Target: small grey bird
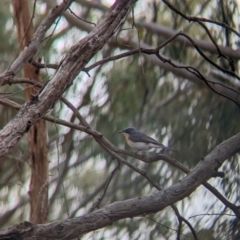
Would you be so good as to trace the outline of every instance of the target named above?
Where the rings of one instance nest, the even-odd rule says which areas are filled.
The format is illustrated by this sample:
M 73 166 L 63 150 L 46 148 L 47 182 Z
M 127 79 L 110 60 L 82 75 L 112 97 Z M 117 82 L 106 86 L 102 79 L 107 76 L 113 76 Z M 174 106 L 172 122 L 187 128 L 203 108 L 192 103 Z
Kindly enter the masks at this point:
M 163 153 L 167 150 L 175 151 L 165 146 L 154 139 L 143 133 L 139 131 L 133 127 L 128 127 L 121 131 L 118 131 L 118 133 L 123 133 L 126 139 L 126 141 L 130 147 L 137 150 L 137 152 L 136 153 L 140 151 L 145 152 L 153 148 L 158 148 L 163 149 L 159 152 L 162 153 Z

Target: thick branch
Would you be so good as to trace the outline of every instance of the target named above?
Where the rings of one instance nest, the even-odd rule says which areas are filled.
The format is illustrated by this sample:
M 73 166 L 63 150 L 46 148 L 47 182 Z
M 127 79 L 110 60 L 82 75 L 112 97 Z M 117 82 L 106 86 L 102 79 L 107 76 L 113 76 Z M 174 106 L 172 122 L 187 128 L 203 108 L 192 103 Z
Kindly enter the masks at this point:
M 219 54 L 218 50 L 219 49 L 223 55 L 224 55 L 233 59 L 239 59 L 240 57 L 240 50 L 238 49 L 231 49 L 233 48 L 227 46 L 219 45 L 217 50 L 216 46 L 211 42 L 211 41 L 199 39 L 193 39 L 196 44 L 203 50 L 210 52 L 210 53 Z M 138 27 L 142 27 L 151 32 L 166 39 L 168 39 L 178 33 L 174 30 L 165 26 L 151 22 L 135 21 L 136 26 Z M 92 29 L 91 25 L 87 24 L 84 22 L 77 19 L 73 16 L 67 12 L 66 13 L 65 11 L 64 16 L 70 24 L 79 28 L 85 31 L 89 31 Z M 180 35 L 177 39 L 177 41 L 178 41 L 184 45 L 184 46 L 193 47 L 190 41 L 181 36 Z M 80 3 L 84 5 L 92 5 L 90 6 L 99 9 L 104 11 L 104 7 L 101 7 L 96 4 L 92 2 L 87 1 L 83 1 L 81 0 Z M 217 22 L 210 19 L 207 20 L 207 21 L 216 23 Z M 199 19 L 199 21 L 203 20 L 205 19 Z M 231 30 L 235 32 L 236 33 L 233 29 Z M 228 27 L 230 26 L 225 26 Z
M 148 196 L 135 198 L 123 201 L 119 201 L 111 204 L 95 212 L 84 215 L 84 216 L 64 221 L 47 224 L 43 224 L 33 225 L 27 222 L 14 226 L 0 233 L 0 239 L 6 239 L 11 236 L 11 239 L 20 239 L 29 240 L 33 238 L 37 240 L 56 239 L 68 240 L 76 237 L 82 234 L 102 228 L 118 220 L 126 218 L 139 216 L 157 212 L 162 210 L 166 207 L 188 196 L 202 183 L 212 177 L 214 170 L 220 167 L 223 162 L 228 158 L 232 156 L 240 150 L 239 140 L 240 142 L 240 132 L 238 134 L 223 142 L 219 145 L 211 152 L 197 165 L 193 171 L 176 184 L 169 187 L 155 194 Z M 100 136 L 98 137 L 102 138 L 104 137 Z
M 89 60 L 96 54 L 98 50 L 102 48 L 107 41 L 114 33 L 125 17 L 135 1 L 133 0 L 126 0 L 124 1 L 120 1 L 111 8 L 106 16 L 89 35 L 85 37 L 70 49 L 68 53 L 62 61 L 58 70 L 53 78 L 40 93 L 40 94 L 24 104 L 14 119 L 8 123 L 0 133 L 0 156 L 8 152 L 28 130 L 34 122 L 35 122 L 45 114 L 55 103 L 61 96 L 64 91 L 72 84 L 72 82 Z
M 159 160 L 162 160 L 181 170 L 182 171 L 187 174 L 191 171 L 176 160 L 164 154 L 160 154 L 147 158 L 144 156 L 127 151 L 116 147 L 99 133 L 90 128 L 89 124 L 79 125 L 52 117 L 53 116 L 45 116 L 43 118 L 54 123 L 60 124 L 67 127 L 78 130 L 82 131 L 91 135 L 97 139 L 95 140 L 101 141 L 105 145 L 103 149 L 110 149 L 118 154 L 122 154 L 135 158 L 144 162 L 149 163 L 155 162 Z M 232 210 L 240 220 L 240 212 L 238 207 L 230 202 L 213 187 L 207 182 L 201 183 L 220 200 L 224 205 Z M 0 99 L 0 103 L 3 105 L 9 106 L 16 109 L 20 109 L 20 105 L 7 99 Z M 135 171 L 141 172 L 141 170 L 137 168 L 137 169 L 131 164 L 123 158 L 120 158 L 121 162 L 129 167 Z M 217 169 L 215 169 L 213 175 L 215 177 Z M 66 102 L 68 107 L 67 100 Z M 119 155 L 116 157 L 120 157 Z
M 47 17 L 40 25 L 37 30 L 34 34 L 32 39 L 28 46 L 22 51 L 18 57 L 11 65 L 6 71 L 1 74 L 0 75 L 0 79 L 8 78 L 8 76 L 13 76 L 22 69 L 22 68 L 25 64 L 29 62 L 29 61 L 36 53 L 39 45 L 43 39 L 45 35 L 46 32 L 53 23 L 57 18 L 57 17 L 61 15 L 71 3 L 74 0 L 65 0 L 59 5 L 54 8 Z

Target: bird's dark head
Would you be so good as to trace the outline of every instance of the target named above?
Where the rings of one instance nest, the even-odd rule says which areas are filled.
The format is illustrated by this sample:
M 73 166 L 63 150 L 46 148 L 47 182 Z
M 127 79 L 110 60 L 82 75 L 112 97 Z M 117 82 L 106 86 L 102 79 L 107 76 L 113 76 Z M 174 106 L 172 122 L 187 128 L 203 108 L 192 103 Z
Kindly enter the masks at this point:
M 118 133 L 122 133 L 131 134 L 137 131 L 134 127 L 129 127 L 122 130 L 123 131 L 118 131 Z

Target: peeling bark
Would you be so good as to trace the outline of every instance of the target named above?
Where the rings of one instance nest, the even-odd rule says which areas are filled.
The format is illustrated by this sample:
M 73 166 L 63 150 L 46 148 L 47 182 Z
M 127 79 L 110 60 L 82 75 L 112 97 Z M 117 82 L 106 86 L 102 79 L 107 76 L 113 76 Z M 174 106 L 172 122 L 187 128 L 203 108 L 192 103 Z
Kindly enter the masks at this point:
M 28 144 L 30 155 L 31 177 L 30 187 L 29 191 L 30 199 L 30 222 L 35 223 L 45 223 L 47 219 L 48 211 L 48 169 L 47 146 L 47 140 L 46 127 L 45 120 L 41 119 L 33 125 L 28 132 Z M 33 26 L 30 11 L 28 5 L 28 0 L 12 0 L 12 4 L 16 22 L 18 37 L 21 51 L 26 47 L 31 40 L 33 35 Z M 32 64 L 26 63 L 22 70 L 22 76 L 40 82 L 40 79 L 38 75 L 38 70 Z M 31 96 L 37 94 L 37 92 L 32 85 L 25 83 L 24 86 L 25 92 L 25 96 L 26 100 L 30 100 Z
M 135 0 L 123 0 L 121 1 L 117 1 L 102 20 L 90 33 L 73 46 L 62 60 L 59 68 L 53 78 L 45 86 L 37 96 L 23 104 L 16 117 L 9 122 L 0 133 L 0 156 L 6 154 L 19 140 L 29 129 L 33 124 L 46 114 L 46 113 L 59 99 L 63 93 L 72 83 L 72 82 L 81 70 L 100 49 L 101 49 L 123 21 L 135 1 Z M 25 47 L 24 52 L 28 51 Z M 34 36 L 36 37 L 35 32 Z

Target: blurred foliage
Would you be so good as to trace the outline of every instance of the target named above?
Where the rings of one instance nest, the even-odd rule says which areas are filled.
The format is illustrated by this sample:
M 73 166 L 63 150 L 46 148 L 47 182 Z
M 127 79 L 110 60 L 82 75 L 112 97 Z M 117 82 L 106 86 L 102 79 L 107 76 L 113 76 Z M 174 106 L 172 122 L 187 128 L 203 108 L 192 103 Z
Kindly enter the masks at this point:
M 146 59 L 136 55 L 102 65 L 89 72 L 90 76 L 81 72 L 63 96 L 73 103 L 88 123 L 118 147 L 131 150 L 125 143 L 124 137 L 116 132 L 128 126 L 134 126 L 175 149 L 179 152 L 169 154 L 191 169 L 218 144 L 240 131 L 239 119 L 240 115 L 239 108 L 227 99 L 216 94 L 208 88 L 195 84 L 187 79 L 183 79 L 155 65 Z M 117 165 L 117 161 L 107 154 L 93 139 L 84 133 L 48 122 L 50 171 L 49 176 L 49 188 L 50 206 L 49 221 L 59 220 L 81 215 L 87 213 L 103 192 L 102 184 Z M 28 203 L 29 167 L 27 141 L 24 137 L 10 153 L 0 158 L 0 213 L 0 226 L 5 227 L 28 219 Z M 88 234 L 82 239 L 175 239 L 178 221 L 170 207 L 158 213 L 131 219 L 121 220 L 106 228 Z M 194 39 L 210 40 L 200 24 L 188 22 L 171 10 L 161 1 L 138 1 L 135 8 L 135 20 L 149 21 L 178 30 L 182 30 Z M 122 165 L 114 176 L 100 205 L 102 207 L 113 202 L 148 195 L 156 191 L 143 177 Z M 71 46 L 87 33 L 73 26 L 63 17 L 47 42 L 43 42 L 38 52 L 38 57 L 47 62 L 58 63 Z M 235 19 L 239 18 L 238 6 L 236 1 L 183 1 L 171 0 L 172 4 L 185 14 L 208 18 L 218 21 L 224 21 L 220 2 L 224 2 L 225 12 L 229 25 L 238 29 L 238 24 Z M 239 223 L 234 217 L 213 215 L 203 216 L 188 219 L 196 230 L 200 239 L 232 239 L 239 234 Z M 2 1 L 0 10 L 1 38 L 0 51 L 0 68 L 2 73 L 7 68 L 18 54 L 18 47 L 11 7 L 8 1 Z M 181 214 L 187 218 L 193 215 L 208 213 L 230 213 L 209 193 L 204 188 L 200 188 L 190 196 L 176 204 Z M 225 178 L 211 180 L 211 184 L 224 194 L 229 200 L 238 205 L 239 187 L 239 160 L 237 155 L 224 164 L 222 169 L 226 174 Z M 131 158 L 126 159 L 137 167 L 146 169 L 151 179 L 163 188 L 170 186 L 180 180 L 184 174 L 162 161 L 151 164 L 146 164 Z M 192 48 L 183 46 L 178 42 L 172 42 L 162 50 L 164 55 L 183 64 L 190 65 L 205 73 L 213 68 Z M 166 39 L 142 28 L 138 28 L 138 33 L 135 28 L 120 32 L 119 37 L 138 42 L 138 36 L 146 43 L 155 48 Z M 206 24 L 217 43 L 233 47 L 238 43 L 236 37 L 215 25 Z M 83 14 L 88 21 L 97 22 L 103 14 L 101 9 L 87 8 L 83 1 L 76 1 L 74 8 L 79 15 Z M 1 93 L 11 93 L 9 98 L 21 104 L 24 102 L 23 93 L 24 87 L 20 84 L 2 86 Z M 51 115 L 76 123 L 78 122 L 70 110 L 63 103 L 57 102 Z M 1 128 L 16 115 L 16 111 L 6 106 L 0 106 L 1 114 Z M 37 6 L 35 26 L 37 26 L 50 10 L 43 1 L 38 1 Z M 55 71 L 52 70 L 41 70 L 42 81 L 50 80 Z M 181 239 L 193 239 L 189 229 L 184 224 Z M 215 62 L 223 65 L 227 62 L 213 54 L 205 53 Z M 123 50 L 109 45 L 111 55 L 115 55 Z M 91 62 L 101 59 L 101 51 Z M 219 81 L 227 81 L 219 76 Z M 126 25 L 132 25 L 129 21 Z M 164 103 L 171 96 L 170 100 Z

